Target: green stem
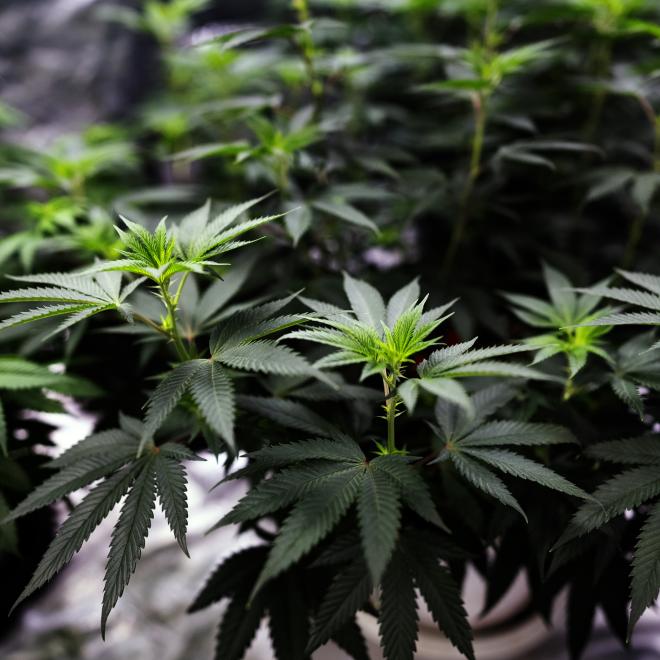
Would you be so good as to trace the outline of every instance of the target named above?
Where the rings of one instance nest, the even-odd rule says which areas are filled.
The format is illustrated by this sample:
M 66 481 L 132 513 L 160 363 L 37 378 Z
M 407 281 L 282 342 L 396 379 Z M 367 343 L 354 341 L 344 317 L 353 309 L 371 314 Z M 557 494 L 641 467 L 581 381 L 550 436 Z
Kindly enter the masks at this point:
M 454 226 L 443 262 L 441 277 L 444 282 L 451 271 L 457 253 L 463 241 L 469 217 L 469 207 L 475 183 L 480 173 L 487 116 L 486 102 L 487 98 L 483 92 L 475 95 L 473 100 L 475 127 L 472 140 L 470 166 L 467 179 L 460 198 L 458 220 Z
M 385 398 L 385 406 L 387 425 L 387 453 L 392 454 L 396 452 L 395 431 L 396 407 L 396 397 L 392 394 L 393 384 L 391 380 L 385 375 L 383 377 L 383 383 Z
M 599 126 L 605 100 L 607 96 L 607 91 L 604 87 L 599 87 L 594 94 L 590 113 L 584 129 L 584 137 L 585 141 L 592 141 Z M 592 57 L 594 64 L 594 74 L 598 79 L 602 79 L 610 74 L 612 52 L 611 51 L 611 42 L 605 37 L 603 41 L 595 47 L 595 51 Z
M 489 49 L 495 44 L 493 43 L 497 36 L 496 27 L 496 22 L 498 11 L 498 4 L 497 0 L 489 0 L 487 7 L 483 30 L 483 44 Z
M 310 18 L 309 4 L 307 0 L 292 0 L 292 5 L 297 15 L 298 23 L 303 29 L 298 41 L 302 55 L 312 97 L 314 100 L 314 117 L 318 119 L 321 109 L 321 105 L 323 93 L 323 84 L 318 75 L 314 62 L 316 53 L 314 43 L 308 25 Z
M 622 268 L 627 269 L 633 264 L 637 248 L 641 239 L 645 223 L 648 215 L 648 211 L 644 209 L 640 209 L 633 219 L 630 228 L 622 262 Z M 654 172 L 660 172 L 660 120 L 656 117 L 654 109 L 645 97 L 641 96 L 638 99 L 646 117 L 647 117 L 653 133 L 653 141 L 651 170 Z
M 637 248 L 641 239 L 647 215 L 645 212 L 639 212 L 632 220 L 628 236 L 628 238 L 621 264 L 622 269 L 626 270 L 633 264 Z
M 174 343 L 178 355 L 181 360 L 188 360 L 190 356 L 180 336 L 176 319 L 176 304 L 170 295 L 169 290 L 168 283 L 161 282 L 159 287 L 163 301 L 167 311 L 167 319 L 168 325 L 171 329 L 171 337 Z
M 470 179 L 473 183 L 479 174 L 481 165 L 481 157 L 482 155 L 486 121 L 486 95 L 481 93 L 476 96 L 474 103 L 475 121 L 475 130 L 472 143 L 470 166 Z
M 289 169 L 288 162 L 286 156 L 276 158 L 275 172 L 276 170 L 276 178 L 278 185 L 279 191 L 284 192 L 289 189 L 289 176 L 288 178 Z
M 173 303 L 175 307 L 178 307 L 179 300 L 183 290 L 186 281 L 190 273 L 189 271 L 183 274 L 177 287 L 176 293 L 173 299 Z
M 135 319 L 136 319 L 163 335 L 167 337 L 168 339 L 172 339 L 172 335 L 166 330 L 152 320 L 138 313 L 134 313 L 133 315 Z
M 566 381 L 563 394 L 563 400 L 566 401 L 570 399 L 575 391 L 574 388 L 572 379 L 569 377 Z

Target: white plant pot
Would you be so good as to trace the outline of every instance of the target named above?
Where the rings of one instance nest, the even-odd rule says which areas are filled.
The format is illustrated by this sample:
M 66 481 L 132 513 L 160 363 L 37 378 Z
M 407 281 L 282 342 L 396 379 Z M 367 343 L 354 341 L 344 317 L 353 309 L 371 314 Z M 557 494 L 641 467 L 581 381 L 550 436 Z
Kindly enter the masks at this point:
M 474 632 L 474 649 L 477 660 L 511 660 L 518 657 L 531 657 L 523 655 L 541 644 L 553 634 L 553 628 L 561 623 L 566 598 L 563 593 L 556 599 L 552 619 L 553 626 L 549 627 L 539 615 L 532 613 L 528 616 L 520 616 L 529 604 L 530 594 L 525 575 L 520 572 L 503 598 L 486 616 L 479 616 L 485 602 L 486 584 L 480 573 L 468 565 L 462 593 L 469 620 Z M 460 654 L 438 628 L 424 602 L 418 595 L 419 631 L 415 659 L 420 660 L 464 660 L 464 656 Z M 367 641 L 372 660 L 384 658 L 380 648 L 377 619 L 367 613 L 359 612 L 359 622 Z

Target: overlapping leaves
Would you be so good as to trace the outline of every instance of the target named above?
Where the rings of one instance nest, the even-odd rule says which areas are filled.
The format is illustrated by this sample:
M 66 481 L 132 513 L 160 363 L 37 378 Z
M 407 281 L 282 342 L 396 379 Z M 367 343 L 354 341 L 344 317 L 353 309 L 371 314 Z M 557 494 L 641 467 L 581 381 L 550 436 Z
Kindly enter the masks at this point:
M 153 435 L 186 394 L 190 394 L 203 418 L 213 431 L 219 435 L 231 450 L 235 447 L 234 434 L 235 402 L 232 370 L 244 370 L 268 374 L 295 375 L 312 375 L 318 373 L 303 357 L 293 350 L 265 337 L 297 324 L 306 318 L 298 314 L 282 314 L 278 313 L 296 296 L 290 296 L 248 309 L 241 310 L 225 320 L 211 336 L 209 348 L 210 357 L 183 361 L 165 376 L 150 398 L 147 407 L 141 449 L 151 440 Z
M 454 302 L 424 312 L 425 299 L 419 302 L 420 290 L 416 280 L 396 292 L 386 305 L 380 293 L 369 284 L 344 274 L 344 289 L 351 306 L 348 312 L 318 301 L 303 300 L 321 316 L 316 320 L 323 325 L 290 332 L 286 337 L 308 340 L 335 348 L 333 352 L 316 362 L 316 366 L 326 368 L 358 363 L 364 363 L 362 378 L 375 374 L 392 374 L 393 382 L 406 377 L 414 356 L 440 343 L 433 335 L 438 326 L 451 315 L 446 313 Z M 471 403 L 464 389 L 455 379 L 474 376 L 497 376 L 527 378 L 544 378 L 541 373 L 531 368 L 494 359 L 501 356 L 531 350 L 525 346 L 499 346 L 473 350 L 474 340 L 434 351 L 416 367 L 418 378 L 410 378 L 397 387 L 396 393 L 410 410 L 415 407 L 420 388 L 469 408 Z
M 118 521 L 113 531 L 106 568 L 102 616 L 102 630 L 104 634 L 108 616 L 127 585 L 140 557 L 149 529 L 157 496 L 174 535 L 183 550 L 187 553 L 185 538 L 187 523 L 186 475 L 181 460 L 200 460 L 184 446 L 166 443 L 144 456 L 135 458 L 141 433 L 141 422 L 124 417 L 119 428 L 96 433 L 79 442 L 49 464 L 56 471 L 2 520 L 8 522 L 48 505 L 72 492 L 89 486 L 101 479 L 86 495 L 61 526 L 30 580 L 16 602 L 18 604 L 54 577 L 69 561 L 122 498 L 126 496 Z
M 272 446 L 252 453 L 256 468 L 277 470 L 273 476 L 260 482 L 217 524 L 242 523 L 272 514 L 293 504 L 292 509 L 284 522 L 255 587 L 255 592 L 266 582 L 280 574 L 304 556 L 332 530 L 352 506 L 356 505 L 364 555 L 374 583 L 378 582 L 396 544 L 399 532 L 402 506 L 407 506 L 424 519 L 436 525 L 442 525 L 424 480 L 408 458 L 396 455 L 380 456 L 368 462 L 356 442 L 340 434 L 333 437 Z
M 100 313 L 111 310 L 117 310 L 127 319 L 131 318 L 132 308 L 126 300 L 142 281 L 138 279 L 122 287 L 122 273 L 96 272 L 98 273 L 51 273 L 22 276 L 15 276 L 14 279 L 38 286 L 32 286 L 0 293 L 0 303 L 32 303 L 37 302 L 45 304 L 15 314 L 0 322 L 0 330 L 40 320 L 61 316 L 66 317 L 52 333 L 59 332 L 83 320 Z
M 253 242 L 252 240 L 238 240 L 240 236 L 280 217 L 280 214 L 237 222 L 249 209 L 264 199 L 258 198 L 228 208 L 216 216 L 211 218 L 211 204 L 210 200 L 202 207 L 186 216 L 179 225 L 168 228 L 163 219 L 153 232 L 138 224 L 122 218 L 128 231 L 117 228 L 124 243 L 122 253 L 125 258 L 102 265 L 105 269 L 131 272 L 159 283 L 164 282 L 178 272 L 193 272 L 202 273 L 210 267 L 225 265 L 214 259 L 220 255 Z
M 214 658 L 218 660 L 242 660 L 264 617 L 268 617 L 268 627 L 275 657 L 279 660 L 305 660 L 310 657 L 310 649 L 316 645 L 312 636 L 317 627 L 313 628 L 310 614 L 319 607 L 320 593 L 315 589 L 308 589 L 310 576 L 304 568 L 290 570 L 266 585 L 251 598 L 252 587 L 268 556 L 268 546 L 252 546 L 229 556 L 217 566 L 189 609 L 194 612 L 225 599 L 230 600 L 219 625 Z M 355 619 L 355 611 L 367 600 L 358 594 L 333 611 L 334 619 L 329 638 L 357 660 L 368 660 L 366 645 Z M 364 582 L 365 569 L 362 564 L 362 575 L 358 580 Z M 319 609 L 319 620 L 325 609 Z
M 588 452 L 593 458 L 627 467 L 624 471 L 600 485 L 594 493 L 595 500 L 584 504 L 575 514 L 569 526 L 557 543 L 558 547 L 563 546 L 601 528 L 627 511 L 637 509 L 642 505 L 648 505 L 645 522 L 640 532 L 632 563 L 631 608 L 628 632 L 630 636 L 635 625 L 646 608 L 653 604 L 660 591 L 660 569 L 658 550 L 660 546 L 660 505 L 657 501 L 660 490 L 660 440 L 656 435 L 650 434 L 641 437 L 603 442 L 589 448 Z
M 609 381 L 613 391 L 641 417 L 644 411 L 644 402 L 639 390 L 643 388 L 660 389 L 660 347 L 656 343 L 654 330 L 636 335 L 619 347 L 614 357 L 612 374 Z
M 312 300 L 302 299 L 320 316 L 316 319 L 320 326 L 290 332 L 286 337 L 307 340 L 329 346 L 337 350 L 315 363 L 318 368 L 336 367 L 351 364 L 365 364 L 361 378 L 388 370 L 397 374 L 404 365 L 411 362 L 411 357 L 438 342 L 430 337 L 434 330 L 449 316 L 445 314 L 452 303 L 424 312 L 425 301 L 419 302 L 420 290 L 416 280 L 397 292 L 386 305 L 380 293 L 368 283 L 344 274 L 344 290 L 351 306 L 349 311 Z
M 128 320 L 132 319 L 132 308 L 127 299 L 146 277 L 168 290 L 171 278 L 178 273 L 203 273 L 209 268 L 221 265 L 214 257 L 253 242 L 249 240 L 237 240 L 241 235 L 281 216 L 269 216 L 237 222 L 248 209 L 260 202 L 263 197 L 228 208 L 212 219 L 210 202 L 185 217 L 179 226 L 168 230 L 163 219 L 154 231 L 123 218 L 126 230 L 117 228 L 123 241 L 122 259 L 100 262 L 91 268 L 78 273 L 51 273 L 14 277 L 18 280 L 35 286 L 0 293 L 0 303 L 46 303 L 14 315 L 0 323 L 0 330 L 18 325 L 58 316 L 67 317 L 53 332 L 59 332 L 93 315 L 110 310 L 118 310 Z M 122 271 L 140 276 L 122 287 Z
M 466 414 L 465 409 L 456 404 L 442 400 L 438 401 L 435 408 L 436 432 L 444 446 L 436 461 L 450 461 L 461 476 L 473 486 L 506 505 L 514 508 L 526 519 L 525 513 L 504 482 L 491 468 L 505 474 L 532 481 L 538 484 L 578 498 L 591 499 L 588 494 L 558 474 L 538 462 L 510 449 L 512 447 L 537 447 L 575 442 L 573 435 L 565 428 L 554 425 L 504 420 L 487 420 L 493 414 L 511 400 L 516 394 L 516 390 L 507 385 L 498 384 L 478 391 L 470 397 L 475 415 Z
M 649 325 L 654 326 L 660 324 L 660 277 L 644 273 L 638 273 L 619 270 L 619 274 L 625 279 L 640 288 L 596 286 L 586 291 L 594 295 L 604 297 L 640 308 L 644 311 L 613 312 L 601 317 L 584 322 L 585 326 L 608 325 L 614 326 L 623 325 Z

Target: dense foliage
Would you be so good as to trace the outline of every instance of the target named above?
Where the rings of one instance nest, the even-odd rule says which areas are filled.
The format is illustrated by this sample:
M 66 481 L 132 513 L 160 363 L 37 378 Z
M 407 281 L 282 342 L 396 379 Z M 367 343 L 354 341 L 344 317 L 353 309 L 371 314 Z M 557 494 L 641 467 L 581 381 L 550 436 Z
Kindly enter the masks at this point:
M 186 461 L 220 456 L 219 480 L 248 480 L 249 492 L 217 523 L 256 533 L 263 543 L 231 555 L 214 569 L 190 610 L 228 599 L 217 637 L 216 658 L 241 659 L 265 616 L 278 660 L 302 660 L 331 638 L 357 660 L 368 656 L 356 612 L 377 616 L 384 657 L 405 660 L 414 655 L 421 598 L 446 637 L 468 658 L 475 657 L 460 588 L 468 562 L 487 580 L 486 612 L 496 605 L 522 569 L 527 574 L 532 608 L 548 620 L 558 593 L 568 589 L 568 647 L 577 659 L 588 642 L 597 606 L 623 644 L 660 590 L 660 452 L 655 421 L 660 375 L 660 280 L 655 249 L 660 233 L 660 12 L 652 0 L 366 0 L 273 2 L 254 25 L 189 32 L 223 12 L 204 0 L 147 0 L 139 10 L 106 6 L 97 19 L 146 33 L 159 54 L 162 85 L 120 122 L 96 125 L 35 151 L 7 140 L 0 147 L 0 193 L 3 197 L 0 263 L 3 273 L 0 376 L 0 553 L 20 553 L 27 542 L 16 522 L 84 487 L 86 495 L 57 531 L 18 603 L 55 577 L 117 504 L 123 502 L 108 548 L 101 630 L 136 569 L 158 500 L 178 545 L 187 553 Z M 37 423 L 24 438 L 23 410 L 56 410 L 76 398 L 98 416 L 98 430 L 27 477 L 22 462 L 48 439 Z M 9 132 L 21 120 L 20 113 L 1 107 L 0 120 Z

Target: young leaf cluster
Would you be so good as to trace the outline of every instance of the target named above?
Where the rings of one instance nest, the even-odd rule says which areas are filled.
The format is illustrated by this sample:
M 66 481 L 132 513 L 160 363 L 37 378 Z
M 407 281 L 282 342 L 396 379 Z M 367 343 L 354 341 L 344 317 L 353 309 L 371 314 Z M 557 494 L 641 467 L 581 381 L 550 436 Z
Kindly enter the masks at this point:
M 124 219 L 127 230 L 118 229 L 124 246 L 121 251 L 125 258 L 102 262 L 85 271 L 72 273 L 51 273 L 15 277 L 17 280 L 38 286 L 1 292 L 0 303 L 46 303 L 14 315 L 0 323 L 0 329 L 11 327 L 57 316 L 66 316 L 65 320 L 53 332 L 59 332 L 96 314 L 110 310 L 117 310 L 129 321 L 133 320 L 132 308 L 126 299 L 148 278 L 159 287 L 158 294 L 168 314 L 159 327 L 142 316 L 137 318 L 174 339 L 178 349 L 184 354 L 176 325 L 176 310 L 185 277 L 179 279 L 177 292 L 171 292 L 172 277 L 176 274 L 203 273 L 211 267 L 223 265 L 213 259 L 219 255 L 247 244 L 252 241 L 236 240 L 239 236 L 280 216 L 270 216 L 236 223 L 243 213 L 262 199 L 256 199 L 229 208 L 212 219 L 210 213 L 210 202 L 184 218 L 177 228 L 170 231 L 162 220 L 153 232 L 138 224 Z M 122 272 L 139 276 L 122 287 Z
M 394 421 L 399 403 L 403 401 L 410 411 L 414 409 L 421 388 L 435 396 L 456 402 L 469 410 L 471 405 L 465 390 L 455 379 L 473 376 L 497 376 L 527 378 L 543 378 L 542 374 L 530 368 L 492 359 L 500 356 L 530 350 L 524 346 L 502 346 L 471 350 L 477 339 L 436 350 L 417 365 L 417 377 L 411 377 L 410 370 L 414 364 L 413 356 L 417 356 L 439 343 L 439 338 L 433 338 L 434 330 L 451 315 L 445 313 L 454 302 L 423 312 L 425 301 L 419 302 L 420 289 L 416 280 L 396 292 L 386 305 L 379 291 L 366 282 L 355 279 L 345 273 L 344 278 L 344 290 L 351 307 L 348 311 L 313 300 L 303 300 L 319 315 L 315 320 L 322 325 L 309 327 L 288 333 L 285 337 L 310 341 L 331 347 L 335 350 L 314 363 L 316 367 L 325 368 L 364 363 L 361 380 L 376 373 L 381 375 L 385 397 L 384 407 L 388 426 L 387 446 L 380 449 L 388 454 L 397 451 L 394 439 Z
M 512 303 L 514 314 L 525 323 L 533 327 L 547 330 L 542 334 L 525 339 L 525 343 L 537 350 L 533 363 L 537 364 L 556 355 L 563 355 L 567 362 L 567 374 L 565 392 L 565 398 L 570 398 L 574 391 L 573 379 L 585 366 L 590 354 L 596 355 L 609 362 L 610 357 L 604 346 L 602 337 L 610 331 L 609 324 L 603 321 L 615 312 L 611 307 L 599 307 L 603 296 L 601 292 L 605 290 L 602 286 L 597 286 L 578 295 L 569 280 L 557 270 L 544 263 L 543 268 L 545 282 L 550 301 L 525 295 L 508 293 L 504 296 Z

